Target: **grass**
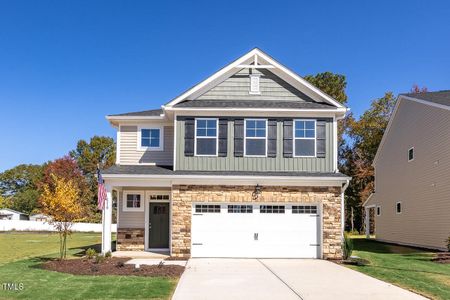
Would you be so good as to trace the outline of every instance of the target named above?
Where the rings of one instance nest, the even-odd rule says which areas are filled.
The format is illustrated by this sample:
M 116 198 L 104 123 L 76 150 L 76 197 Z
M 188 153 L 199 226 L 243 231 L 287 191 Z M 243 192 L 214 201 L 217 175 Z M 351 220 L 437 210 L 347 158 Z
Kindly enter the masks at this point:
M 433 299 L 450 299 L 450 264 L 441 264 L 430 261 L 434 253 L 426 250 L 383 243 L 358 237 L 360 238 L 354 238 L 354 249 L 353 254 L 369 261 L 370 264 L 363 266 L 350 266 L 348 267 L 376 278 L 396 285 L 405 288 Z
M 39 268 L 39 264 L 46 259 L 57 257 L 59 249 L 59 238 L 57 234 L 51 233 L 30 233 L 10 232 L 8 233 L 0 233 L 0 285 L 4 283 L 22 283 L 24 288 L 20 291 L 7 291 L 0 286 L 0 299 L 107 299 L 146 299 L 150 298 L 163 299 L 169 299 L 178 280 L 159 277 L 154 278 L 131 276 L 79 276 L 48 271 Z M 98 248 L 101 238 L 100 234 L 92 233 L 74 233 L 68 241 L 68 256 L 71 258 L 82 255 L 87 248 Z

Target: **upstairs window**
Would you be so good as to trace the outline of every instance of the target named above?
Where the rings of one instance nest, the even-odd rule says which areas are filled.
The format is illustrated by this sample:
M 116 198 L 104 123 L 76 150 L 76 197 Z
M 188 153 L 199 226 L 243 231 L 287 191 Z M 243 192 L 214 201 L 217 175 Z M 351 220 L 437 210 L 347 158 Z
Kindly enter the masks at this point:
M 316 157 L 316 120 L 294 120 L 294 137 L 293 141 L 294 143 L 293 147 L 294 151 L 294 157 Z
M 250 89 L 249 94 L 260 94 L 260 76 L 258 75 L 250 75 Z
M 267 154 L 267 120 L 263 119 L 245 119 L 245 141 L 244 146 L 245 146 L 244 150 L 245 156 L 261 156 L 265 157 Z
M 199 118 L 195 120 L 196 131 L 195 144 L 195 156 L 217 156 L 218 144 L 218 125 L 217 127 L 218 120 L 211 118 Z
M 163 150 L 162 143 L 162 128 L 141 128 L 139 132 L 140 146 L 140 150 Z
M 408 162 L 413 161 L 414 159 L 414 147 L 413 147 L 409 149 L 408 152 Z

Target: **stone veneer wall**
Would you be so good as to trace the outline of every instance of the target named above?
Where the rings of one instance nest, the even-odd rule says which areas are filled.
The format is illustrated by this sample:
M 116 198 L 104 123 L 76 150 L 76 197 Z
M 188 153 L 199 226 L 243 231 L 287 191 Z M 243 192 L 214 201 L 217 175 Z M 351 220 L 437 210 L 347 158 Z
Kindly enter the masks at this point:
M 324 259 L 342 259 L 341 220 L 341 189 L 337 187 L 263 187 L 261 194 L 257 200 L 252 200 L 252 193 L 254 190 L 254 186 L 207 186 L 185 185 L 174 185 L 172 189 L 172 255 L 176 257 L 190 257 L 191 235 L 191 215 L 193 202 L 245 202 L 260 203 L 267 202 L 290 203 L 322 203 L 323 207 L 322 216 L 323 240 L 322 250 Z
M 117 235 L 117 245 L 116 247 L 118 251 L 140 251 L 144 250 L 145 244 L 144 246 L 145 233 L 144 229 L 128 228 L 118 228 Z

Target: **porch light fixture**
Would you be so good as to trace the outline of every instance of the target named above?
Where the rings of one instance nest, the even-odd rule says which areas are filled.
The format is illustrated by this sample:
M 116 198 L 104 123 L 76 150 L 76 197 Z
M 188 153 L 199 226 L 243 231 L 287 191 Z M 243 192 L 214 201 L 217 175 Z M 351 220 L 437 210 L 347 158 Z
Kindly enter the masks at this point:
M 260 195 L 261 195 L 262 191 L 262 188 L 258 183 L 255 187 L 255 188 L 252 194 L 252 198 L 253 200 L 257 200 Z

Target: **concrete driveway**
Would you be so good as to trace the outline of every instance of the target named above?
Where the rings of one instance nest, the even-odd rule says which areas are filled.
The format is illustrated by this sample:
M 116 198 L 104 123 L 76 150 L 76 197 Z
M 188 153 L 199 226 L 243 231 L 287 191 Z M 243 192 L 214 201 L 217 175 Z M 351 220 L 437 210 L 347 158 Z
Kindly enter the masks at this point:
M 392 299 L 426 299 L 418 295 L 384 282 L 328 261 L 303 259 L 190 259 L 185 271 L 181 278 L 174 295 L 172 299 L 244 299 L 248 300 L 267 299 L 342 299 L 348 300 L 355 299 Z

